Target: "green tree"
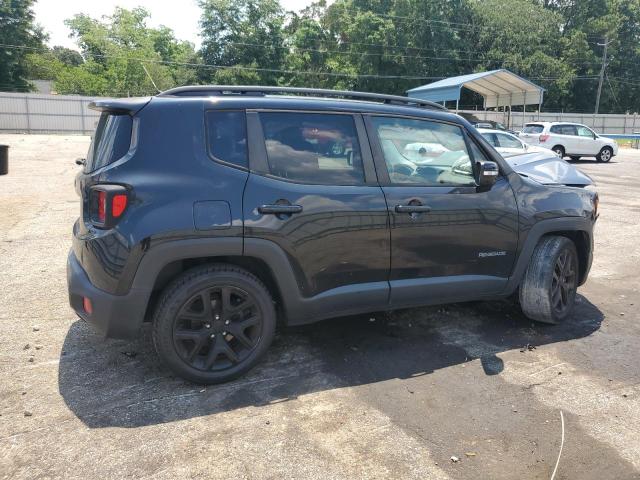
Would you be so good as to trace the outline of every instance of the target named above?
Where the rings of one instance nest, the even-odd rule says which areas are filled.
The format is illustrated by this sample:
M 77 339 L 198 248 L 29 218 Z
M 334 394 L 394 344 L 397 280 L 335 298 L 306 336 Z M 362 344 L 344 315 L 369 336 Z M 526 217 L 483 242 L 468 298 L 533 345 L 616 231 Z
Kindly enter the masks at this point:
M 581 36 L 586 44 L 582 54 L 583 58 L 574 60 L 577 69 L 596 76 L 600 73 L 603 44 L 608 42 L 608 59 L 599 112 L 618 111 L 640 111 L 640 82 L 636 81 L 640 73 L 640 66 L 638 60 L 640 56 L 640 0 L 545 0 L 544 5 L 550 9 L 561 14 L 564 19 L 563 34 L 567 37 Z M 597 85 L 597 79 L 576 84 L 566 100 L 572 110 L 593 111 Z M 585 66 L 585 60 L 590 64 Z
M 12 90 L 29 91 L 31 87 L 27 80 L 28 72 L 27 54 L 35 49 L 41 48 L 46 37 L 39 26 L 34 23 L 34 14 L 32 8 L 34 0 L 0 0 L 0 90 Z
M 177 40 L 170 29 L 165 27 L 151 28 L 146 25 L 150 13 L 141 7 L 131 10 L 116 8 L 112 16 L 98 20 L 83 14 L 78 14 L 66 22 L 81 49 L 85 61 L 75 66 L 57 56 L 58 63 L 64 63 L 64 68 L 59 68 L 55 78 L 55 88 L 60 93 L 72 93 L 94 95 L 116 95 L 121 96 L 153 94 L 156 90 L 155 84 L 161 90 L 180 84 L 195 82 L 199 60 L 191 43 Z
M 562 58 L 566 44 L 562 39 L 561 30 L 564 20 L 560 14 L 528 0 L 487 0 L 471 2 L 473 26 L 465 34 L 465 42 L 469 50 L 477 52 L 482 61 L 475 64 L 474 70 L 479 71 L 500 68 L 506 68 L 535 82 L 541 84 L 547 89 L 545 103 L 557 105 L 568 92 L 575 76 L 575 69 Z
M 81 54 L 75 50 L 60 46 L 54 46 L 51 51 L 54 56 L 58 60 L 62 63 L 69 66 L 79 66 L 83 64 L 84 60 Z
M 250 83 L 277 84 L 279 73 L 271 70 L 282 70 L 285 54 L 285 38 L 283 28 L 285 20 L 285 13 L 277 0 L 200 0 L 202 11 L 201 24 L 202 47 L 200 53 L 205 64 L 210 66 L 200 70 L 200 78 L 201 82 L 219 83 L 224 80 L 233 84 Z

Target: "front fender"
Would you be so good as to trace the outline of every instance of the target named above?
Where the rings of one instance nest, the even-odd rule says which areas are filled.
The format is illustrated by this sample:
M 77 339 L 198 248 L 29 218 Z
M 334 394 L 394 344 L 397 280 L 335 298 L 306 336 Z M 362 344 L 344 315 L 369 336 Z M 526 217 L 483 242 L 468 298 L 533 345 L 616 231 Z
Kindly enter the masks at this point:
M 585 281 L 591 264 L 593 241 L 593 227 L 594 221 L 592 218 L 580 217 L 565 217 L 563 218 L 554 218 L 540 221 L 536 223 L 526 232 L 521 232 L 521 239 L 524 235 L 524 241 L 513 272 L 509 279 L 504 294 L 509 295 L 513 293 L 519 285 L 529 264 L 530 259 L 536 246 L 541 238 L 545 235 L 554 233 L 579 232 L 583 232 L 587 234 L 589 239 L 587 244 L 589 249 L 587 253 L 587 263 L 583 276 L 578 283 L 582 284 Z

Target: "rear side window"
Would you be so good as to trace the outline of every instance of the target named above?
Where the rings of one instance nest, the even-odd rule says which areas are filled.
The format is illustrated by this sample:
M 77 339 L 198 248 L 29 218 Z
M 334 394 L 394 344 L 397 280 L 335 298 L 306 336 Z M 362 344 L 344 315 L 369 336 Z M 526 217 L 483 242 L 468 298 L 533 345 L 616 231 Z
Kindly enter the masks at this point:
M 128 151 L 131 144 L 132 126 L 133 122 L 132 117 L 126 114 L 113 114 L 104 112 L 100 117 L 87 156 L 85 168 L 85 172 L 91 172 L 111 163 L 123 157 Z
M 364 174 L 362 160 L 354 121 L 351 115 L 308 113 L 263 112 L 259 114 L 264 134 L 269 168 L 271 174 L 291 181 L 309 184 L 338 185 L 358 185 L 364 183 Z
M 206 116 L 207 139 L 209 155 L 219 161 L 243 168 L 247 168 L 248 164 L 247 157 L 247 140 L 245 115 L 244 111 L 207 111 Z
M 550 132 L 555 134 L 568 135 L 576 135 L 576 130 L 574 126 L 572 125 L 554 125 L 550 128 Z
M 544 129 L 544 125 L 534 124 L 528 124 L 523 128 L 522 133 L 533 134 L 538 134 L 542 133 Z
M 492 146 L 497 147 L 499 146 L 496 137 L 496 135 L 492 133 L 483 133 L 481 134 Z

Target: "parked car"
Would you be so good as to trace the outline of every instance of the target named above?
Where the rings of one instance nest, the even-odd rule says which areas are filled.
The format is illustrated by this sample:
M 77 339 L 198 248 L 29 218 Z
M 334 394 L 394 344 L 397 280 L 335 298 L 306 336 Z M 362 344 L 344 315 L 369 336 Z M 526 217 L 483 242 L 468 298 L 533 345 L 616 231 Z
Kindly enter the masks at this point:
M 551 152 L 550 149 L 540 146 L 530 145 L 524 142 L 515 135 L 500 130 L 479 128 L 477 129 L 481 134 L 496 150 L 502 154 L 515 154 L 539 152 Z
M 66 267 L 71 308 L 106 337 L 130 338 L 138 334 L 144 321 L 151 322 L 153 342 L 160 358 L 176 374 L 197 383 L 221 383 L 244 373 L 259 361 L 273 340 L 277 319 L 285 325 L 300 325 L 332 317 L 424 305 L 505 298 L 517 293 L 523 313 L 533 320 L 558 324 L 572 313 L 577 287 L 585 282 L 592 262 L 593 232 L 599 200 L 594 190 L 547 184 L 517 173 L 466 120 L 429 101 L 356 92 L 268 87 L 197 86 L 176 88 L 148 98 L 95 100 L 90 107 L 102 112 L 85 163 L 75 182 L 81 208 L 73 229 L 73 243 Z
M 464 112 L 457 113 L 464 118 L 472 124 L 475 128 L 492 129 L 504 131 L 514 134 L 517 133 L 513 130 L 508 128 L 502 123 L 491 120 L 481 120 L 472 114 Z
M 599 135 L 585 125 L 563 122 L 535 122 L 526 124 L 519 136 L 525 142 L 531 145 L 541 145 L 550 148 L 561 158 L 569 156 L 573 160 L 578 160 L 582 157 L 595 157 L 598 162 L 609 162 L 618 152 L 618 146 L 615 140 Z

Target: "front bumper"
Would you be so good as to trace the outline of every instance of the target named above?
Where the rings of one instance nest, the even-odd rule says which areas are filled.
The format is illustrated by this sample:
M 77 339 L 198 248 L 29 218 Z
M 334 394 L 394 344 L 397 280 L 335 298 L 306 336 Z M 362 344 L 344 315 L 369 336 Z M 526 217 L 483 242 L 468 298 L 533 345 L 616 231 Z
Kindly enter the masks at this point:
M 82 267 L 78 261 L 74 253 L 70 250 L 67 262 L 67 279 L 70 304 L 79 317 L 91 324 L 97 331 L 107 338 L 131 338 L 137 335 L 143 322 L 150 292 L 145 290 L 131 289 L 127 295 L 113 295 L 97 288 L 91 283 Z M 84 309 L 83 302 L 84 297 L 90 298 L 92 306 L 92 313 L 90 314 Z

